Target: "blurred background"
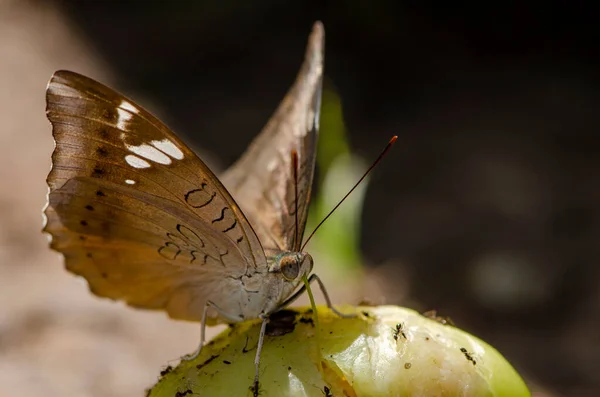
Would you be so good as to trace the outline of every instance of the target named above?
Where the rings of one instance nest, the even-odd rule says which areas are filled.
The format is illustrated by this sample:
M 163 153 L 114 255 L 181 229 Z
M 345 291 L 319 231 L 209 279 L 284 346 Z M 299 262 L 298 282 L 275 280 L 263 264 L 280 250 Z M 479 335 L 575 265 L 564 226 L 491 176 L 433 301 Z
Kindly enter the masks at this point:
M 273 0 L 235 1 L 144 2 L 0 0 L 0 395 L 89 396 L 139 396 L 156 380 L 161 367 L 192 351 L 198 342 L 199 325 L 169 320 L 163 313 L 145 312 L 90 295 L 85 282 L 64 271 L 59 254 L 50 251 L 40 229 L 52 148 L 51 129 L 44 113 L 44 86 L 55 69 L 69 69 L 91 76 L 132 97 L 172 127 L 218 172 L 232 163 L 262 127 L 295 78 L 313 21 L 323 20 L 326 32 L 326 75 L 315 205 L 307 231 L 338 201 L 394 134 L 400 136 L 394 149 L 308 248 L 335 301 L 397 304 L 421 311 L 433 309 L 499 349 L 522 375 L 536 396 L 600 396 L 600 187 L 599 104 L 597 48 L 598 27 L 591 6 L 532 2 L 461 3 L 384 1 L 368 3 L 355 0 L 283 2 Z

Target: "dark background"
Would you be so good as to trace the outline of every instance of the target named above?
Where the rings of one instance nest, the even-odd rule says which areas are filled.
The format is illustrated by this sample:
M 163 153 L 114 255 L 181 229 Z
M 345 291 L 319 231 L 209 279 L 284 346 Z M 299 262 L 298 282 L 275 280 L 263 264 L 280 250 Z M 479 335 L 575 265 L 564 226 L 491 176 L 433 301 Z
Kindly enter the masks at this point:
M 391 261 L 402 267 L 401 272 L 387 266 L 387 302 L 407 305 L 422 310 L 434 308 L 499 349 L 533 387 L 561 395 L 600 395 L 600 273 L 599 269 L 600 205 L 598 125 L 600 98 L 597 80 L 597 17 L 592 6 L 541 2 L 456 3 L 452 2 L 279 1 L 99 2 L 71 1 L 55 2 L 96 48 L 124 91 L 140 92 L 163 111 L 162 120 L 225 166 L 233 162 L 259 131 L 295 77 L 313 21 L 323 20 L 326 32 L 326 84 L 340 94 L 352 149 L 366 159 L 374 158 L 392 134 L 399 135 L 398 145 L 373 175 L 366 198 L 361 246 L 367 265 L 377 271 L 378 265 Z M 394 295 L 395 276 L 409 278 L 408 295 Z

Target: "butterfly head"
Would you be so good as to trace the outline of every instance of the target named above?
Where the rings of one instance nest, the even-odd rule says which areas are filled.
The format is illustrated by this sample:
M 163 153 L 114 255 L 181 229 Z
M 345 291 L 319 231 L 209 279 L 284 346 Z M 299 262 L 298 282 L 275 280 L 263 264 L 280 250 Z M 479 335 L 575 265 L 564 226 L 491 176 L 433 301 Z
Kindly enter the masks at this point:
M 292 281 L 299 280 L 303 275 L 311 273 L 313 266 L 313 260 L 310 254 L 301 252 L 284 252 L 275 256 L 273 261 L 269 267 L 269 272 L 276 273 L 280 273 L 286 281 Z

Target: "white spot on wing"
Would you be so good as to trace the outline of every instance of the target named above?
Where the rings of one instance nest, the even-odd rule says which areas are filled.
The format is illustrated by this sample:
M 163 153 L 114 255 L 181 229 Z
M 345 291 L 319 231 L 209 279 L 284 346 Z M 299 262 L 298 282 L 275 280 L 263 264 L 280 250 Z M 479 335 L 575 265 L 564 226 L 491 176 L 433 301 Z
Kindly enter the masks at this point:
M 315 111 L 313 109 L 309 109 L 308 114 L 308 125 L 310 129 L 312 129 L 316 127 L 317 120 L 318 116 L 318 112 L 316 116 L 315 113 Z
M 123 100 L 122 101 L 119 107 L 127 110 L 133 113 L 138 114 L 139 112 L 137 108 L 132 104 L 127 101 Z
M 144 158 L 152 161 L 158 163 L 167 165 L 171 164 L 172 160 L 166 154 L 154 147 L 147 144 L 142 144 L 138 146 L 132 145 L 126 143 L 125 146 L 132 152 Z
M 314 128 L 319 129 L 320 127 L 320 123 L 321 103 L 321 94 L 320 92 L 316 94 L 317 96 L 317 100 L 314 109 L 313 115 L 313 119 L 311 123 L 313 127 Z
M 126 184 L 133 185 L 136 183 L 135 181 L 130 179 L 126 179 L 125 182 Z
M 126 162 L 131 166 L 135 168 L 144 169 L 142 168 L 147 168 L 151 167 L 150 163 L 139 157 L 134 155 L 126 155 L 125 158 Z
M 45 215 L 45 210 L 46 210 L 48 206 L 48 202 L 44 208 L 44 212 L 42 212 L 43 226 L 44 229 L 48 224 L 48 218 L 46 214 Z M 51 234 L 49 233 L 43 233 L 46 235 L 48 243 L 51 243 L 53 238 Z
M 276 159 L 272 159 L 267 165 L 267 168 L 268 172 L 271 172 L 275 170 L 278 164 L 278 161 Z
M 172 157 L 181 161 L 184 157 L 184 153 L 171 141 L 167 137 L 161 141 L 154 140 L 150 143 L 163 152 Z
M 133 115 L 128 111 L 124 109 L 118 107 L 117 110 L 118 118 L 117 122 L 116 127 L 122 130 L 126 130 L 127 128 L 127 124 L 133 117 Z
M 42 228 L 44 228 L 47 226 L 48 222 L 48 218 L 45 212 L 48 208 L 49 204 L 49 202 L 47 202 L 43 209 L 42 216 Z

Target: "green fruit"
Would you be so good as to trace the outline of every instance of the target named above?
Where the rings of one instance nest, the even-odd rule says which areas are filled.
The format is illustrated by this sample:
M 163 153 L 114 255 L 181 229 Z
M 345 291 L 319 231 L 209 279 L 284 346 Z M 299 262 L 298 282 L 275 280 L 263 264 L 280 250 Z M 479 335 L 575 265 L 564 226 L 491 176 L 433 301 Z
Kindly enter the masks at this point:
M 318 307 L 320 331 L 316 329 L 312 311 L 308 309 L 294 309 L 298 312 L 285 312 L 272 322 L 268 332 L 276 336 L 266 336 L 261 357 L 259 395 L 264 396 L 409 396 L 531 396 L 522 379 L 509 363 L 493 348 L 479 339 L 457 328 L 423 316 L 413 310 L 392 306 L 373 307 L 343 307 L 343 313 L 356 312 L 360 316 L 352 319 L 341 319 L 325 307 Z M 204 347 L 198 358 L 189 362 L 185 361 L 164 376 L 149 392 L 150 397 L 211 396 L 251 396 L 255 368 L 253 364 L 261 321 L 239 323 L 229 328 Z

